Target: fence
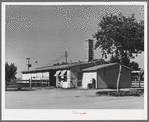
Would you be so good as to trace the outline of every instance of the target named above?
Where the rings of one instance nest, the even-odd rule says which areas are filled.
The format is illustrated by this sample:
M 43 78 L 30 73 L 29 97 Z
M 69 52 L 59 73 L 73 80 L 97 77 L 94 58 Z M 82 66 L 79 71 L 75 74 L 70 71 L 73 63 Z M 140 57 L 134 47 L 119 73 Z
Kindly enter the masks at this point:
M 20 88 L 31 87 L 29 88 L 36 87 L 45 87 L 50 85 L 49 82 L 49 80 L 18 80 L 14 82 L 7 83 L 7 86 L 5 87 L 10 88 Z

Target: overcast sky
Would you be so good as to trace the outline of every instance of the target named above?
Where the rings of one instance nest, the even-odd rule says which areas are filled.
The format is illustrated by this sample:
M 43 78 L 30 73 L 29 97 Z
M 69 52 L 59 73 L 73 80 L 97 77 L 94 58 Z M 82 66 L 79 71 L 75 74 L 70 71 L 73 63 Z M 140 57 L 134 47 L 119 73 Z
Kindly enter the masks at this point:
M 17 77 L 21 77 L 21 70 L 27 70 L 26 62 L 26 58 L 29 57 L 31 58 L 32 69 L 36 68 L 37 66 L 34 61 L 38 61 L 38 66 L 43 66 L 48 64 L 60 57 L 64 55 L 65 51 L 69 52 L 68 53 L 68 62 L 73 61 L 71 62 L 80 61 L 78 60 L 84 61 L 85 55 L 84 43 L 86 39 L 93 39 L 92 34 L 96 33 L 97 25 L 102 17 L 106 14 L 111 14 L 109 13 L 115 14 L 121 12 L 126 16 L 128 16 L 134 13 L 137 20 L 144 20 L 144 10 L 143 6 L 130 6 L 126 5 L 120 6 L 121 5 L 111 6 L 105 6 L 101 5 L 93 6 L 86 5 L 78 6 L 69 6 L 71 5 L 64 6 L 60 6 L 52 5 L 54 6 L 35 5 L 29 6 L 31 5 L 6 5 L 6 43 L 5 52 L 6 62 L 10 63 L 14 63 L 18 68 L 18 72 Z M 139 63 L 140 67 L 143 68 L 144 64 L 144 54 L 141 54 L 134 60 Z M 101 58 L 100 50 L 96 50 L 95 53 L 94 58 Z M 66 60 L 62 58 L 59 62 L 60 63 Z M 96 41 L 94 38 L 94 44 Z

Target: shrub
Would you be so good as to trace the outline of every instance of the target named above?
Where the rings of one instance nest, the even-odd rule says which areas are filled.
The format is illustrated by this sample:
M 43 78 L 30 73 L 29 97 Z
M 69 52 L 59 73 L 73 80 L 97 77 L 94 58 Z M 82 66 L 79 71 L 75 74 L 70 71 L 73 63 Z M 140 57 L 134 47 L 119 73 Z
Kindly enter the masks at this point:
M 129 91 L 120 91 L 118 94 L 117 91 L 104 91 L 96 92 L 96 94 L 100 96 L 103 95 L 118 96 L 116 97 L 121 96 L 139 96 L 143 95 L 144 91 L 142 90 L 133 90 Z

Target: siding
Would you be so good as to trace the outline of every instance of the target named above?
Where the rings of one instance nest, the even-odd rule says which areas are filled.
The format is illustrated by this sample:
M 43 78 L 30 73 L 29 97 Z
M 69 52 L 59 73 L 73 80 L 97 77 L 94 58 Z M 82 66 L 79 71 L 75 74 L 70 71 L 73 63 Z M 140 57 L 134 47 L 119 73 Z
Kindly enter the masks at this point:
M 98 81 L 98 88 L 116 88 L 116 84 L 118 75 L 118 71 L 119 69 L 118 65 L 114 65 L 114 66 L 107 67 L 97 70 L 98 76 L 97 75 Z
M 97 85 L 97 72 L 86 72 L 84 73 L 83 74 L 82 87 L 85 88 L 87 88 L 88 83 L 92 83 L 92 78 L 96 79 L 95 80 L 95 88 L 98 88 L 96 87 Z
M 80 67 L 72 67 L 70 68 L 71 74 L 70 83 L 70 87 L 75 87 L 73 86 L 77 87 L 77 80 L 78 82 L 77 74 L 80 70 Z
M 115 65 L 113 66 L 107 67 L 97 70 L 98 76 L 97 74 L 98 82 L 98 88 L 116 88 L 117 81 L 119 70 L 119 65 Z M 131 70 L 128 69 L 124 67 L 122 67 L 122 71 L 120 81 L 120 88 L 130 88 L 131 84 Z
M 131 76 L 131 70 L 126 69 L 128 68 L 122 67 L 122 72 L 120 82 L 120 88 L 130 88 L 131 86 L 131 79 L 132 81 Z

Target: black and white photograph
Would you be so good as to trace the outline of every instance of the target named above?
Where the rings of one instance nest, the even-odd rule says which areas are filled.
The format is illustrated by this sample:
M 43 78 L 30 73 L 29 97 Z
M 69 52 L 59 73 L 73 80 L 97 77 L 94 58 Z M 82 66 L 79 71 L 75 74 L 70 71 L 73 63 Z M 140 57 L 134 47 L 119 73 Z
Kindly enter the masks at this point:
M 2 119 L 5 120 L 130 120 L 147 120 L 147 2 L 62 2 L 13 2 L 9 3 L 2 2 L 2 51 L 5 53 L 2 53 L 2 76 Z

